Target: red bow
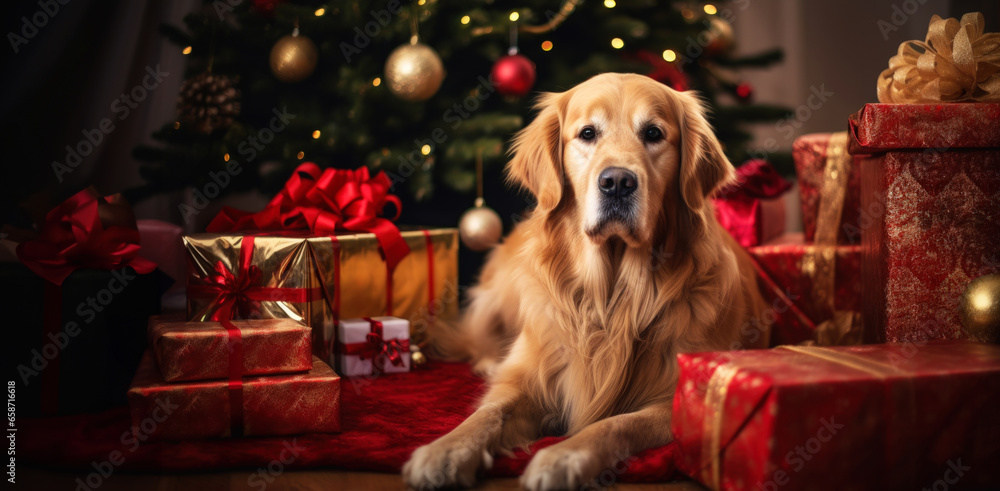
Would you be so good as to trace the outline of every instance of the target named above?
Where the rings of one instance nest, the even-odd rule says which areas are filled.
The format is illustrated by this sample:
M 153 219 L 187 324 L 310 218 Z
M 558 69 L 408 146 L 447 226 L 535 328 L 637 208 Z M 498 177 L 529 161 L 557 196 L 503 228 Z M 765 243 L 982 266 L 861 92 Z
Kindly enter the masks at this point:
M 109 270 L 130 266 L 139 274 L 145 274 L 155 270 L 156 264 L 138 256 L 140 248 L 140 238 L 137 229 L 117 225 L 104 227 L 98 213 L 98 206 L 103 200 L 88 189 L 77 193 L 56 207 L 47 214 L 37 239 L 20 243 L 17 248 L 17 254 L 22 263 L 40 276 L 59 286 L 75 269 L 86 268 Z
M 380 333 L 371 332 L 366 335 L 366 340 L 371 350 L 361 354 L 360 359 L 366 359 L 369 355 L 374 360 L 380 358 L 388 359 L 393 365 L 398 366 L 402 365 L 404 361 L 401 354 L 408 351 L 408 339 L 401 343 L 398 339 L 385 340 Z
M 212 320 L 228 320 L 232 318 L 233 309 L 242 318 L 249 318 L 253 301 L 250 295 L 260 288 L 258 286 L 262 273 L 259 267 L 255 265 L 249 266 L 245 272 L 238 277 L 225 266 L 223 262 L 219 261 L 215 264 L 214 272 L 210 274 L 207 280 L 217 292 L 216 304 L 222 306 L 212 314 Z
M 392 182 L 382 171 L 371 179 L 368 169 L 364 167 L 354 170 L 331 169 L 321 170 L 316 164 L 309 162 L 299 166 L 282 189 L 262 211 L 251 213 L 224 207 L 208 226 L 207 231 L 215 233 L 249 230 L 276 231 L 292 231 L 307 230 L 317 235 L 333 235 L 339 231 L 363 231 L 375 234 L 391 271 L 409 252 L 409 247 L 392 221 L 398 218 L 401 208 L 400 198 L 388 193 Z M 396 207 L 396 215 L 391 218 L 383 218 L 383 210 L 389 202 Z

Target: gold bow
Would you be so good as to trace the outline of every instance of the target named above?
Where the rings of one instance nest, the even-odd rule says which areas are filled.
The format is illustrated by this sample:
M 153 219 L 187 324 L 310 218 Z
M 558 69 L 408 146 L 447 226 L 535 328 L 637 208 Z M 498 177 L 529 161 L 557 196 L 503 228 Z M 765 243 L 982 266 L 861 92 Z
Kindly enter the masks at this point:
M 978 12 L 964 14 L 960 22 L 953 18 L 943 19 L 936 15 L 932 16 L 925 42 L 914 40 L 906 41 L 901 44 L 897 54 L 889 60 L 889 67 L 879 75 L 877 90 L 878 100 L 883 103 L 929 103 L 973 101 L 978 102 L 1000 102 L 1000 33 L 984 33 L 984 16 Z

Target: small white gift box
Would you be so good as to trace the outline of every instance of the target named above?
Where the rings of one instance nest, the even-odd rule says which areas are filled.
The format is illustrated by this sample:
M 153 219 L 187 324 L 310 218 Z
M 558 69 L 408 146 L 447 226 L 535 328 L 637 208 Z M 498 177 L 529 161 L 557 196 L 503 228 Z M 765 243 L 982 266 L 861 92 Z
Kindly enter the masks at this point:
M 380 316 L 380 317 L 345 319 L 338 321 L 336 328 L 336 337 L 337 341 L 332 357 L 336 358 L 336 366 L 340 375 L 346 377 L 369 375 L 383 373 L 397 373 L 410 371 L 411 357 L 409 346 L 409 321 L 398 317 Z

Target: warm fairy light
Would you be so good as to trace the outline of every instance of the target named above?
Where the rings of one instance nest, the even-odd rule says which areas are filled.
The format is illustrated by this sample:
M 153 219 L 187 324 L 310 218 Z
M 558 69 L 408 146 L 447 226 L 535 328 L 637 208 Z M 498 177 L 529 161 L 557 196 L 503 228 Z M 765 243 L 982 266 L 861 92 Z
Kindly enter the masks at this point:
M 550 51 L 553 47 L 553 43 L 547 40 L 542 42 L 541 47 L 543 51 Z
M 388 148 L 384 148 L 381 150 L 381 154 L 384 156 L 388 156 L 390 155 L 390 151 Z
M 381 81 L 381 79 L 377 77 L 372 81 L 372 85 L 376 87 L 377 87 L 380 85 Z
M 418 5 L 422 6 L 425 5 L 426 1 L 427 0 L 418 0 Z
M 677 57 L 676 53 L 672 50 L 668 49 L 668 50 L 663 51 L 662 55 L 664 60 L 668 62 L 672 62 L 676 60 L 678 58 Z
M 691 9 L 687 8 L 683 8 L 681 12 L 682 15 L 685 19 L 690 20 L 694 18 L 694 13 Z
M 604 3 L 604 5 L 605 7 L 610 9 L 615 7 L 617 5 L 616 4 L 615 0 L 605 0 Z
M 519 16 L 518 12 L 515 11 L 510 14 L 509 19 L 512 21 L 517 21 L 519 17 Z
M 304 158 L 304 153 L 303 151 L 299 151 L 297 155 L 297 157 L 300 161 L 301 160 Z
M 181 126 L 179 121 L 175 121 L 174 126 L 173 124 L 174 129 L 179 129 L 180 127 Z
M 429 155 L 429 154 L 431 151 L 431 146 L 426 144 L 421 147 L 421 153 L 424 155 Z
M 616 49 L 620 49 L 624 47 L 624 41 L 620 38 L 612 38 L 611 43 L 612 47 Z
M 230 155 L 229 153 L 225 153 L 223 157 L 223 159 L 226 163 L 227 162 L 230 160 Z
M 704 4 L 704 9 L 705 13 L 710 15 L 714 15 L 717 13 L 717 9 L 714 5 L 710 4 L 706 4 L 705 6 Z
M 319 139 L 321 135 L 321 131 L 319 130 L 314 130 L 312 134 L 312 137 L 315 139 Z
M 190 54 L 192 51 L 192 46 L 186 46 L 182 51 L 183 54 L 186 55 Z
M 325 12 L 325 8 L 321 7 L 315 11 L 315 16 L 319 17 L 324 15 L 326 11 Z
M 468 24 L 471 20 L 470 16 L 466 15 L 461 18 L 461 22 L 463 25 Z

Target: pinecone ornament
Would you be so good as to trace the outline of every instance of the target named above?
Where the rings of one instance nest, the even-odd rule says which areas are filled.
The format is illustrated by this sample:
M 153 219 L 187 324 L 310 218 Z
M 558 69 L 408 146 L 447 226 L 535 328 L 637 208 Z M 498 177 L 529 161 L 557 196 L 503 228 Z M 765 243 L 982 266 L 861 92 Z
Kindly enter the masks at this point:
M 240 114 L 240 93 L 236 85 L 239 77 L 231 77 L 206 72 L 184 81 L 178 95 L 178 107 L 177 112 L 180 123 L 204 134 L 209 134 L 218 129 L 227 129 Z

